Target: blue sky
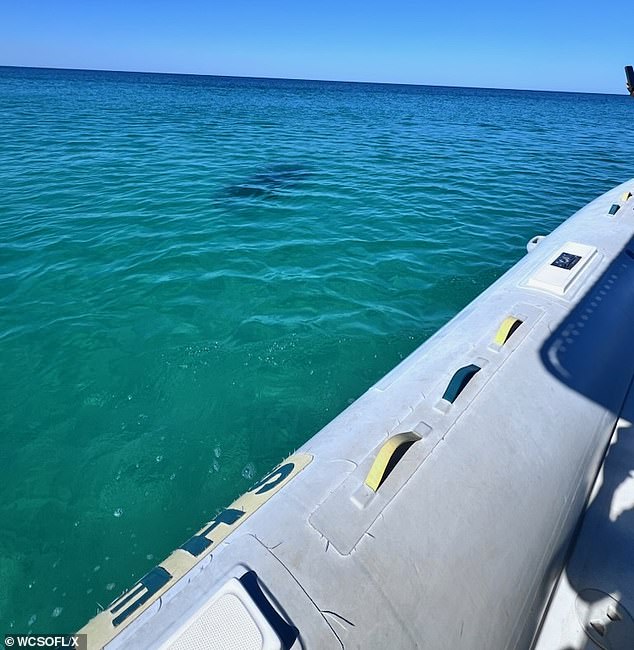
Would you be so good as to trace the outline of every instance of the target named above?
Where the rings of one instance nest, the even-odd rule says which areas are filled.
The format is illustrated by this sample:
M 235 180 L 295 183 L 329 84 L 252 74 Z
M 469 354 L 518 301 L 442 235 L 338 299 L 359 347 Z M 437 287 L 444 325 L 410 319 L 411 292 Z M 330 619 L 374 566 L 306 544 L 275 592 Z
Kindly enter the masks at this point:
M 424 84 L 625 93 L 623 65 L 634 64 L 631 1 L 487 0 L 479 2 L 422 1 L 288 0 L 170 0 L 112 0 L 108 2 L 85 0 L 4 0 L 0 6 L 0 65 L 15 65 L 344 80 Z

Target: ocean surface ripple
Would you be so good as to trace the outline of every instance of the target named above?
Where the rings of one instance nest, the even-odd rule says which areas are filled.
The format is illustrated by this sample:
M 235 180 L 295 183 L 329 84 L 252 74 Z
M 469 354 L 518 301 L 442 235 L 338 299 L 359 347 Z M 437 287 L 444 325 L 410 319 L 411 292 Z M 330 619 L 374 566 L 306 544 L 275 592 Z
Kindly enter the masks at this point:
M 0 172 L 3 194 L 0 210 L 0 455 L 3 477 L 0 487 L 0 632 L 72 632 L 129 586 L 287 454 L 297 448 L 524 255 L 527 239 L 548 232 L 594 197 L 633 175 L 631 126 L 634 103 L 626 96 L 73 71 L 0 68 Z

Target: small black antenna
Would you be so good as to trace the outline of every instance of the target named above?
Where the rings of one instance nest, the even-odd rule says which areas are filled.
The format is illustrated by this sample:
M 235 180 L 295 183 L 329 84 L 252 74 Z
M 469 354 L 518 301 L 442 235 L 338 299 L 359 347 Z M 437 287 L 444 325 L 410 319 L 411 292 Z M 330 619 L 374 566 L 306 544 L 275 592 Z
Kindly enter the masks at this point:
M 626 66 L 625 65 L 626 83 L 627 89 L 630 95 L 634 97 L 634 68 L 630 65 Z

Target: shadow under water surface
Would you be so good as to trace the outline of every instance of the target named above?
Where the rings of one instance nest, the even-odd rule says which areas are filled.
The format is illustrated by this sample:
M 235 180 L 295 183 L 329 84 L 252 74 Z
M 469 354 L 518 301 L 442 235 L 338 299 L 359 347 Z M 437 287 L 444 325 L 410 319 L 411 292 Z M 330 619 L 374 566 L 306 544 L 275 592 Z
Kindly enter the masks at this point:
M 299 165 L 276 165 L 264 171 L 256 173 L 240 182 L 227 187 L 223 193 L 224 196 L 237 199 L 248 198 L 274 199 L 298 188 L 312 173 L 309 168 Z

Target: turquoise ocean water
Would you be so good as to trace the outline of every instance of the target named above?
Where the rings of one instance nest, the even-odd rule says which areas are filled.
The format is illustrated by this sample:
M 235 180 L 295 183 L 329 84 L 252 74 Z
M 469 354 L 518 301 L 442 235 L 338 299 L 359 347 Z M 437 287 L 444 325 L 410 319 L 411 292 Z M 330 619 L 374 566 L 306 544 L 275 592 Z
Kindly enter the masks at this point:
M 624 96 L 31 69 L 0 68 L 0 604 L 0 632 L 72 632 L 349 404 L 519 259 L 530 236 L 548 232 L 595 196 L 634 175 L 634 101 Z

